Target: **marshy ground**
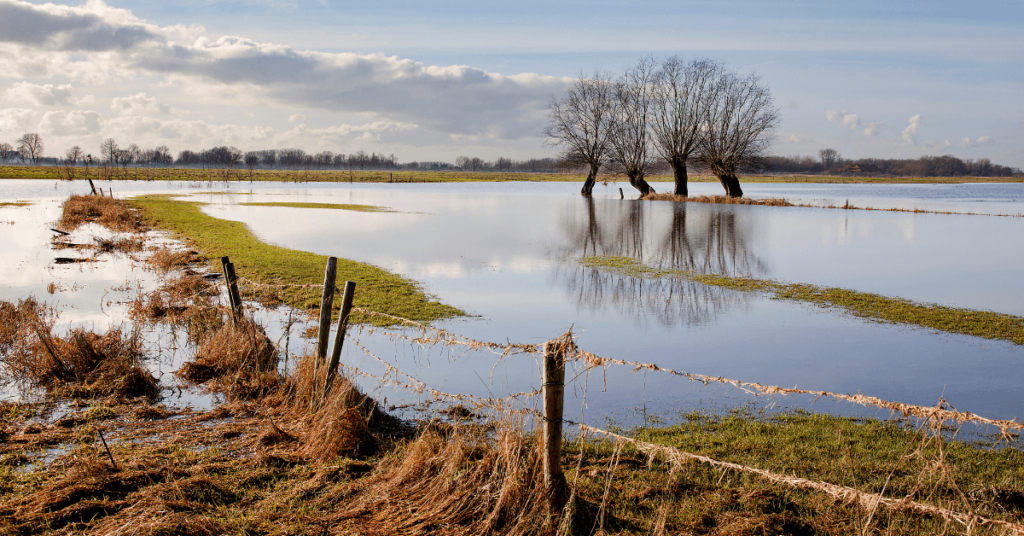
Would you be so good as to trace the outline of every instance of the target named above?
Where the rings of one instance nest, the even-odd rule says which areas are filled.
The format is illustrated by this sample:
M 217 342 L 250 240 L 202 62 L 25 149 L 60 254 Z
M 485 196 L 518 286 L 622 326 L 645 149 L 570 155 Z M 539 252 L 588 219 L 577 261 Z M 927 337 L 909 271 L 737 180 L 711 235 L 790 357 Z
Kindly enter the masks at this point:
M 145 248 L 135 234 L 152 225 L 172 230 L 191 247 L 151 251 L 145 261 L 165 275 L 159 287 L 136 298 L 129 309 L 134 325 L 163 324 L 179 329 L 195 351 L 176 374 L 182 384 L 197 384 L 219 396 L 209 409 L 176 409 L 162 404 L 167 389 L 141 363 L 152 357 L 132 328 L 61 330 L 60 314 L 32 298 L 0 303 L 0 350 L 4 379 L 40 393 L 39 401 L 0 403 L 0 534 L 43 534 L 836 534 L 1007 533 L 1005 528 L 978 524 L 968 527 L 942 517 L 839 500 L 823 493 L 772 484 L 755 475 L 648 456 L 632 446 L 572 434 L 565 440 L 562 460 L 571 497 L 565 510 L 548 514 L 543 491 L 538 434 L 531 423 L 514 413 L 498 414 L 471 407 L 425 413 L 418 419 L 401 421 L 343 377 L 325 391 L 323 372 L 308 355 L 287 371 L 278 367 L 279 351 L 262 326 L 243 318 L 236 322 L 220 301 L 216 281 L 204 276 L 211 255 L 227 254 L 261 285 L 314 285 L 322 281 L 323 257 L 262 244 L 241 225 L 205 216 L 193 204 L 153 196 L 130 202 L 90 196 L 69 198 L 57 228 L 66 232 L 85 222 L 97 222 L 123 233 L 117 240 L 83 245 L 94 255 Z M 1024 523 L 1024 458 L 1018 438 L 957 438 L 951 423 L 843 418 L 797 411 L 779 413 L 743 408 L 723 413 L 687 412 L 635 428 L 608 427 L 637 439 L 766 470 L 931 504 L 983 518 Z M 360 306 L 421 321 L 458 313 L 387 272 L 367 270 L 359 288 L 378 286 Z M 315 315 L 308 295 L 277 290 L 245 299 L 284 302 Z M 828 289 L 767 288 L 765 282 L 733 282 L 763 292 L 820 294 Z M 619 261 L 597 261 L 618 270 L 651 270 Z

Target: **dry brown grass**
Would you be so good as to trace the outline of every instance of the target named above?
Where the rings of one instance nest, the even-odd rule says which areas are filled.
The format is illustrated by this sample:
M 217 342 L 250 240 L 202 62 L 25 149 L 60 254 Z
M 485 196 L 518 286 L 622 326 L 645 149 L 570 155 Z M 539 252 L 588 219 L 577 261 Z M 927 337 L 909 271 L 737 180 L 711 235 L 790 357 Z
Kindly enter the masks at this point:
M 756 199 L 741 197 L 713 196 L 693 196 L 691 197 L 681 196 L 669 193 L 654 193 L 641 197 L 641 199 L 648 200 L 654 200 L 684 202 L 696 202 L 714 204 L 732 204 L 749 205 L 772 206 L 795 206 L 791 203 L 781 198 Z
M 218 304 L 218 292 L 216 287 L 194 272 L 186 271 L 171 279 L 165 281 L 155 290 L 147 294 L 141 293 L 130 303 L 129 314 L 134 321 L 147 323 L 166 322 L 172 325 L 185 328 L 189 342 L 198 345 L 213 332 L 222 328 L 227 310 Z
M 278 351 L 261 326 L 247 319 L 241 319 L 236 323 L 227 323 L 211 333 L 198 346 L 194 360 L 186 363 L 175 374 L 191 383 L 204 384 L 211 390 L 224 393 L 233 398 L 256 399 L 270 394 L 279 388 L 281 377 L 277 374 Z
M 116 232 L 142 232 L 144 228 L 136 213 L 126 201 L 107 197 L 73 195 L 64 202 L 62 215 L 58 223 L 58 228 L 66 232 L 71 232 L 84 223 L 94 222 Z
M 62 337 L 53 336 L 52 332 L 57 315 L 32 300 L 22 300 L 17 305 L 0 301 L 0 314 L 4 327 L 0 337 L 0 360 L 3 364 L 3 380 L 17 382 L 73 397 L 115 396 L 120 398 L 141 397 L 155 398 L 158 394 L 158 382 L 140 363 L 143 357 L 140 340 L 137 333 L 124 334 L 120 328 L 114 328 L 102 335 L 79 328 Z
M 202 259 L 197 252 L 190 250 L 186 250 L 174 249 L 166 247 L 161 247 L 154 250 L 148 261 L 153 266 L 165 274 L 171 270 L 183 268 L 201 261 Z

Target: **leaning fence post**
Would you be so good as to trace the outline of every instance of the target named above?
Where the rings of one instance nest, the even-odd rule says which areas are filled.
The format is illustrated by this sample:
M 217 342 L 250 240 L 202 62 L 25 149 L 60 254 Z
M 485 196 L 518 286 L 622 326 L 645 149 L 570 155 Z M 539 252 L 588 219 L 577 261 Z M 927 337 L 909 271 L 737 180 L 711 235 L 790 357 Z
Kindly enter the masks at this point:
M 329 257 L 325 269 L 324 285 L 320 310 L 317 352 L 317 365 L 326 359 L 329 342 L 330 329 L 336 273 L 337 257 Z
M 543 348 L 544 366 L 543 401 L 544 419 L 543 438 L 544 442 L 543 459 L 544 479 L 550 514 L 558 512 L 564 507 L 565 495 L 565 479 L 562 471 L 561 460 L 565 360 L 565 345 L 554 341 L 548 341 Z
M 233 263 L 230 262 L 229 257 L 223 256 L 221 260 L 231 308 L 233 322 L 236 323 L 241 316 L 241 312 L 242 306 Z
M 349 316 L 351 312 L 356 284 L 352 281 L 346 281 L 343 296 L 341 311 L 339 317 L 339 322 L 332 353 L 328 368 L 323 390 L 325 397 L 328 392 L 333 381 L 339 363 Z

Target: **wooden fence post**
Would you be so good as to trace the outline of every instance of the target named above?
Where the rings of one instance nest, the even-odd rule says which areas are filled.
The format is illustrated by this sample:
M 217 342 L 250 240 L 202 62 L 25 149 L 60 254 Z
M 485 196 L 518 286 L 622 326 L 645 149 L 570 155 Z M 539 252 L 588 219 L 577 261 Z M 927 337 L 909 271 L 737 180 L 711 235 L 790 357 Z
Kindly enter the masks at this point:
M 330 329 L 336 273 L 337 257 L 329 257 L 325 269 L 324 285 L 320 310 L 317 352 L 317 358 L 316 362 L 317 366 L 326 359 L 329 342 Z
M 544 419 L 543 438 L 544 442 L 543 459 L 544 480 L 548 502 L 548 513 L 553 514 L 561 511 L 565 504 L 565 488 L 566 484 L 561 465 L 561 459 L 565 358 L 565 345 L 558 342 L 550 341 L 545 344 L 543 349 L 544 365 L 543 401 Z
M 351 312 L 356 284 L 352 281 L 346 281 L 337 332 L 331 358 L 329 363 L 323 391 L 326 396 L 334 379 L 339 363 L 349 316 Z
M 241 317 L 242 309 L 242 305 L 237 283 L 237 280 L 233 263 L 230 262 L 229 257 L 223 256 L 221 260 L 231 308 L 233 322 L 236 323 Z

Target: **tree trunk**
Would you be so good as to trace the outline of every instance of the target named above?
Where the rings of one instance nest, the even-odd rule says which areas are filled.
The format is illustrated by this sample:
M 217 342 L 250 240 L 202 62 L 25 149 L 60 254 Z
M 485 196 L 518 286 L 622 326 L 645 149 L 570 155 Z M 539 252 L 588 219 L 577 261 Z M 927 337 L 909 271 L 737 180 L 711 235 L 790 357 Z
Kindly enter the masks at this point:
M 717 175 L 728 197 L 742 197 L 743 193 L 736 175 L 732 173 L 725 173 Z
M 687 184 L 688 178 L 686 161 L 680 158 L 676 158 L 671 160 L 671 165 L 673 169 L 675 185 L 674 188 L 674 194 L 678 196 L 688 197 L 688 189 Z
M 652 193 L 655 193 L 654 189 L 645 181 L 643 173 L 636 173 L 628 174 L 628 178 L 631 185 L 640 191 L 642 197 Z
M 594 187 L 596 183 L 596 177 L 600 166 L 595 165 L 591 165 L 588 174 L 587 178 L 581 191 L 581 195 L 586 196 L 591 196 Z

